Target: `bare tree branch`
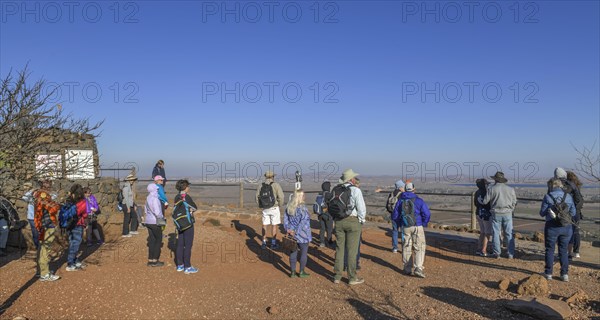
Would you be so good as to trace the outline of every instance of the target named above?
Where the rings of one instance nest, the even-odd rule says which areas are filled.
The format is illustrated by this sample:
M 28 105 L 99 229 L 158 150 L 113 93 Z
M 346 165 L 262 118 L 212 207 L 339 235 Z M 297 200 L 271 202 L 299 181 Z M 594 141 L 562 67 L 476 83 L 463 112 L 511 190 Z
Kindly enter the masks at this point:
M 600 152 L 594 152 L 596 145 L 597 141 L 595 141 L 590 148 L 584 146 L 581 148 L 576 147 L 571 141 L 571 145 L 578 155 L 576 159 L 575 170 L 584 178 L 589 181 L 600 182 Z

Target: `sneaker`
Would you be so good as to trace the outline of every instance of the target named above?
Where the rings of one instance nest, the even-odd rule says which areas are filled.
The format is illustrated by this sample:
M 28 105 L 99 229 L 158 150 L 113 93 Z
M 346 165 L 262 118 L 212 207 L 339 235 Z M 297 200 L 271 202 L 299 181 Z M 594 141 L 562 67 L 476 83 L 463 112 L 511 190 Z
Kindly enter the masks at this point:
M 576 259 L 581 258 L 580 254 L 579 253 L 575 253 L 574 256 L 574 258 L 578 258 Z
M 297 272 L 291 272 L 290 274 L 290 278 L 297 278 L 298 277 L 296 273 Z
M 484 252 L 478 251 L 475 253 L 475 255 L 485 257 L 486 255 Z
M 397 248 L 393 248 L 392 251 L 392 253 L 398 253 L 398 249 Z
M 121 237 L 126 238 L 130 238 L 133 236 L 130 234 L 124 234 L 126 235 L 122 235 Z
M 303 271 L 302 270 L 299 274 L 299 277 L 302 278 L 306 278 L 310 276 L 311 275 Z
M 137 231 L 131 231 L 130 234 L 133 235 L 137 235 L 140 233 Z
M 321 248 L 322 248 L 326 247 L 325 243 L 322 243 L 318 246 Z
M 164 262 L 160 261 L 155 261 L 157 262 L 154 262 L 152 266 L 155 267 L 160 267 L 164 266 Z
M 364 279 L 362 278 L 357 278 L 349 281 L 349 285 L 356 285 L 364 283 Z
M 336 284 L 342 283 L 341 282 L 341 280 L 339 279 L 334 279 L 333 283 Z
M 546 280 L 551 280 L 553 279 L 551 274 L 543 274 L 543 276 L 544 276 Z
M 561 281 L 565 282 L 569 282 L 569 277 L 566 273 L 565 275 L 561 275 L 560 278 Z
M 189 267 L 185 269 L 184 273 L 186 274 L 190 274 L 197 273 L 198 271 L 198 269 L 194 267 Z
M 512 255 L 508 255 L 507 259 L 508 258 L 510 260 L 514 259 L 514 256 Z
M 70 265 L 72 266 L 67 266 L 66 269 L 66 271 L 70 271 L 69 272 L 73 271 L 77 271 L 80 269 L 78 268 L 74 265 Z
M 409 269 L 404 269 L 403 272 L 405 275 L 413 275 L 412 271 Z
M 77 261 L 75 264 L 75 267 L 79 269 L 82 269 L 86 267 L 86 265 L 81 262 Z
M 185 267 L 184 269 L 184 265 L 180 265 L 176 267 L 176 271 L 179 272 L 184 271 Z
M 421 278 L 425 278 L 425 276 L 423 272 L 423 271 L 417 269 L 417 270 L 414 271 L 414 276 Z
M 60 279 L 60 277 L 56 275 L 52 274 L 47 274 L 45 275 L 40 277 L 40 281 L 44 282 L 47 281 L 55 281 L 59 279 Z
M 263 242 L 261 246 L 261 250 L 262 248 L 263 250 L 267 248 L 267 246 L 266 242 Z
M 272 243 L 271 245 L 271 249 L 275 250 L 279 249 L 279 245 L 276 243 Z

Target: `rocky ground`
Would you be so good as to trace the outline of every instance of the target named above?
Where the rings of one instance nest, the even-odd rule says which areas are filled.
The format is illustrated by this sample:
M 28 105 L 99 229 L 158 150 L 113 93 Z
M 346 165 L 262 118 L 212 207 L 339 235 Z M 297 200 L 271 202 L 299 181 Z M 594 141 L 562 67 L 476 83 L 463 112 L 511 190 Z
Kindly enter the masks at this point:
M 370 223 L 364 228 L 360 276 L 365 278 L 365 284 L 350 286 L 344 281 L 340 284 L 332 283 L 334 251 L 310 245 L 308 270 L 311 275 L 308 279 L 288 278 L 288 257 L 280 251 L 261 250 L 256 233 L 260 233 L 260 222 L 249 215 L 236 215 L 235 209 L 213 207 L 202 208 L 197 222 L 192 258 L 193 264 L 201 270 L 192 276 L 176 272 L 171 251 L 175 241 L 172 224 L 167 227 L 161 259 L 167 264 L 160 268 L 146 267 L 146 230 L 132 238 L 119 238 L 119 216 L 105 231 L 110 242 L 100 247 L 82 247 L 86 269 L 76 272 L 66 272 L 64 258 L 57 259 L 51 265 L 62 278 L 56 282 L 42 283 L 35 276 L 34 254 L 30 252 L 21 257 L 16 253 L 0 262 L 0 319 L 23 317 L 29 319 L 230 319 L 234 318 L 263 319 L 472 319 L 533 319 L 529 316 L 507 310 L 505 304 L 519 296 L 517 286 L 511 283 L 518 282 L 543 270 L 543 254 L 539 246 L 523 244 L 515 260 L 485 258 L 474 256 L 474 241 L 467 237 L 446 234 L 438 230 L 429 230 L 427 234 L 426 279 L 421 279 L 400 274 L 402 267 L 401 255 L 390 252 L 389 225 Z M 555 300 L 565 300 L 581 290 L 585 293 L 583 299 L 571 299 L 572 319 L 600 319 L 600 270 L 588 264 L 576 263 L 570 270 L 571 281 L 567 283 L 555 279 L 547 283 L 547 291 L 540 295 Z M 505 290 L 499 289 L 499 283 L 503 280 Z

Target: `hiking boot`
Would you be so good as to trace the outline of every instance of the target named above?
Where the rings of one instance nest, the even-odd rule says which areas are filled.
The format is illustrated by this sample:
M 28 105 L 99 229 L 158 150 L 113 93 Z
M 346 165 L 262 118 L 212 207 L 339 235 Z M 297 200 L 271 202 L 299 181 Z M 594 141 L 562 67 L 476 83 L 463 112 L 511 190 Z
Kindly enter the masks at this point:
M 39 281 L 45 282 L 48 281 L 55 281 L 59 279 L 60 279 L 60 277 L 56 275 L 52 274 L 47 274 L 43 276 L 41 276 Z
M 310 276 L 311 275 L 303 271 L 302 270 L 299 274 L 299 277 L 302 278 L 306 278 Z
M 560 278 L 561 281 L 565 282 L 569 282 L 569 277 L 566 273 L 565 275 L 561 275 Z
M 121 237 L 126 238 L 130 238 L 133 236 L 130 234 L 124 234 L 126 235 L 122 235 Z
M 349 281 L 349 285 L 356 285 L 364 283 L 364 279 L 362 278 L 357 278 Z
M 486 253 L 481 251 L 477 251 L 475 254 L 478 256 L 485 257 L 488 255 Z
M 83 269 L 87 266 L 81 262 L 77 261 L 75 264 L 75 267 L 79 269 Z
M 325 248 L 326 246 L 326 244 L 324 243 L 322 243 L 318 246 L 321 248 Z
M 414 276 L 421 278 L 425 278 L 425 276 L 422 270 L 416 269 L 414 272 Z
M 176 271 L 179 272 L 184 271 L 185 267 L 184 269 L 184 265 L 180 265 L 176 267 Z
M 298 277 L 295 271 L 293 271 L 292 273 L 291 271 L 290 278 L 297 278 Z
M 581 258 L 580 254 L 579 253 L 575 253 L 574 256 L 574 258 L 578 259 Z
M 275 250 L 279 249 L 279 245 L 276 243 L 272 243 L 271 245 L 271 249 L 274 250 Z
M 78 268 L 74 265 L 70 265 L 72 266 L 67 266 L 66 269 L 66 271 L 70 271 L 69 272 L 73 271 L 77 271 L 80 269 Z
M 339 279 L 334 279 L 333 283 L 336 284 L 342 283 L 341 282 L 341 280 Z
M 197 273 L 198 271 L 198 269 L 194 267 L 190 267 L 192 266 L 189 267 L 184 270 L 184 274 L 190 274 Z
M 160 267 L 164 266 L 164 262 L 160 261 L 155 261 L 157 262 L 154 262 L 152 266 L 155 267 Z
M 263 242 L 261 246 L 261 250 L 262 248 L 263 250 L 267 248 L 267 246 L 266 242 Z
M 413 274 L 413 272 L 409 269 L 404 269 L 403 272 L 405 275 L 409 275 L 412 276 Z
M 553 278 L 551 274 L 545 274 L 544 272 L 543 276 L 544 276 L 546 280 L 552 280 Z

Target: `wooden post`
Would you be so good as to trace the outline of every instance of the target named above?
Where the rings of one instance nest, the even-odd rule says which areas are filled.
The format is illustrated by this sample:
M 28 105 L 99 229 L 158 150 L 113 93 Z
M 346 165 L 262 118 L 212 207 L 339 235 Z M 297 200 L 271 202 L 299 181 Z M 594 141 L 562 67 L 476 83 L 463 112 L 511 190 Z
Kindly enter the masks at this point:
M 243 204 L 244 200 L 243 196 L 244 194 L 244 182 L 242 181 L 240 181 L 239 202 L 239 208 L 243 208 Z
M 473 192 L 471 196 L 471 230 L 476 230 L 476 211 L 475 200 L 475 196 L 476 192 Z

